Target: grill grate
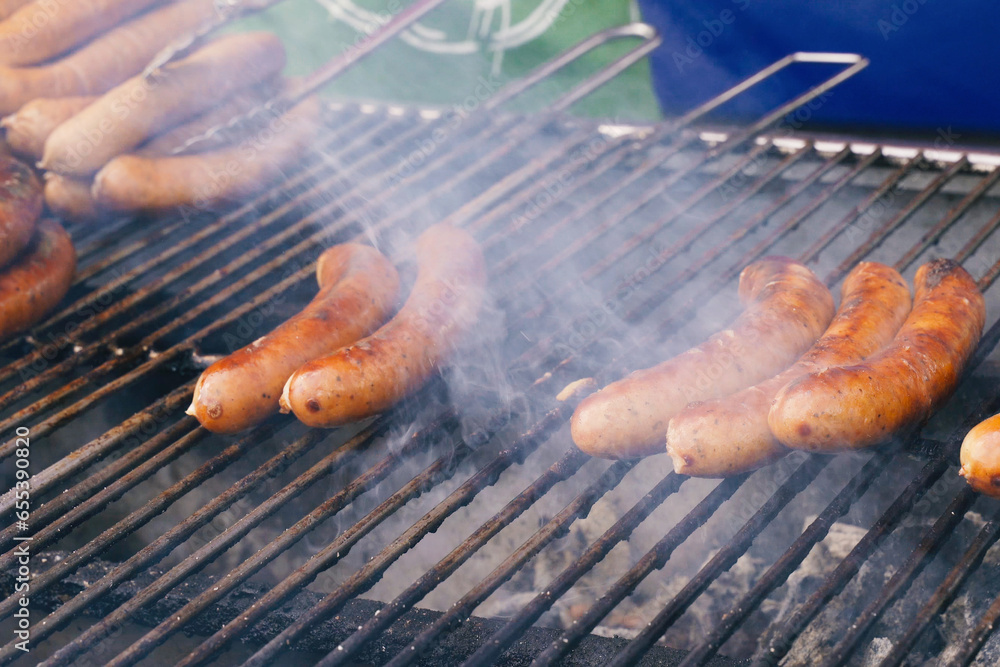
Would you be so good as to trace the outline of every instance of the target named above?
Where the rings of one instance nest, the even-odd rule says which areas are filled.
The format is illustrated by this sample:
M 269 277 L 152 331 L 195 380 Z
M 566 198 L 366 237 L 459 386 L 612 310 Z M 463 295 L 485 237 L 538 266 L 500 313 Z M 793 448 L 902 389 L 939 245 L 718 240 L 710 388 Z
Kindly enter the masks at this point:
M 808 95 L 723 139 L 690 128 L 712 105 L 658 128 L 603 126 L 559 113 L 656 45 L 654 37 L 635 27 L 600 36 L 490 102 L 441 141 L 432 140 L 447 121 L 433 112 L 346 105 L 330 110 L 329 135 L 285 184 L 220 217 L 194 212 L 168 220 L 121 220 L 102 228 L 73 228 L 82 271 L 64 307 L 23 340 L 0 347 L 0 405 L 5 432 L 29 425 L 33 444 L 31 550 L 48 561 L 31 582 L 32 597 L 51 599 L 49 615 L 32 618 L 35 663 L 133 665 L 192 627 L 209 633 L 171 664 L 207 664 L 235 640 L 250 640 L 253 666 L 289 656 L 289 645 L 329 651 L 320 663 L 466 664 L 574 661 L 732 664 L 716 654 L 745 656 L 755 664 L 803 664 L 802 655 L 822 655 L 828 664 L 858 664 L 874 655 L 884 666 L 926 660 L 965 664 L 992 649 L 989 632 L 1000 613 L 989 551 L 999 535 L 996 502 L 972 495 L 954 473 L 955 450 L 967 427 L 1000 404 L 973 371 L 956 400 L 918 436 L 885 451 L 833 458 L 793 455 L 777 466 L 722 482 L 686 480 L 656 458 L 640 464 L 589 460 L 571 446 L 565 425 L 575 403 L 552 399 L 565 383 L 591 374 L 604 382 L 700 338 L 733 310 L 727 296 L 742 266 L 771 252 L 800 256 L 835 286 L 862 257 L 886 261 L 907 273 L 932 255 L 954 256 L 977 275 L 995 313 L 999 250 L 995 158 L 763 133 Z M 470 228 L 484 245 L 508 336 L 500 342 L 499 382 L 461 384 L 465 397 L 444 378 L 363 428 L 317 431 L 277 418 L 238 440 L 212 436 L 184 415 L 198 370 L 234 338 L 245 344 L 301 305 L 323 246 L 361 236 L 400 249 L 409 235 L 441 217 Z M 646 44 L 562 98 L 550 113 L 529 117 L 504 115 L 500 104 L 605 39 L 642 36 Z M 845 525 L 861 532 L 810 589 L 779 597 L 818 547 Z M 638 595 L 642 621 L 628 639 L 596 648 L 593 634 Z M 725 601 L 680 653 L 654 647 L 713 598 Z M 939 625 L 960 598 L 974 620 L 954 641 Z M 587 601 L 559 631 L 539 629 L 574 595 Z M 0 572 L 14 571 L 16 524 L 0 532 Z M 866 590 L 858 584 L 886 553 L 898 567 Z M 514 609 L 501 620 L 469 619 L 506 595 Z M 1000 323 L 991 324 L 973 364 L 980 367 L 1000 340 Z M 756 569 L 748 584 L 720 593 L 720 582 L 744 565 Z M 316 630 L 350 614 L 333 645 L 315 642 Z M 531 567 L 542 582 L 518 598 L 512 589 Z M 431 597 L 443 611 L 403 627 Z M 837 61 L 849 68 L 809 94 L 817 96 L 864 64 Z M 124 640 L 121 629 L 136 619 L 156 626 Z M 96 611 L 96 622 L 69 635 L 57 631 Z M 824 61 L 809 53 L 777 63 L 763 78 L 793 63 Z M 10 618 L 18 603 L 13 594 L 0 602 L 0 618 Z M 414 149 L 430 139 L 435 149 L 413 166 Z M 3 665 L 22 656 L 10 641 L 0 651 Z M 0 496 L 0 511 L 10 518 L 15 497 Z M 371 592 L 390 602 L 374 608 L 360 598 Z M 16 441 L 0 445 L 0 456 L 11 463 Z M 907 531 L 923 502 L 928 520 Z M 911 610 L 891 624 L 894 604 Z M 96 576 L 73 589 L 82 571 Z M 748 651 L 742 633 L 760 639 Z M 299 604 L 279 625 L 275 615 Z

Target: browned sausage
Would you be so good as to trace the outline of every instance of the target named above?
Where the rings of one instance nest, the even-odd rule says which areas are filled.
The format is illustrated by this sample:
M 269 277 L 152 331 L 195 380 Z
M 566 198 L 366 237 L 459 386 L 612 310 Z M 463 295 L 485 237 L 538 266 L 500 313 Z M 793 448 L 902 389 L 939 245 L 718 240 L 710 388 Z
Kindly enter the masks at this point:
M 383 411 L 424 384 L 448 357 L 459 340 L 475 325 L 484 300 L 486 280 L 485 261 L 479 246 L 467 232 L 442 223 L 431 227 L 418 238 L 416 245 L 417 276 L 409 298 L 394 318 L 372 335 L 331 355 L 305 364 L 288 379 L 281 397 L 282 412 L 291 411 L 308 426 L 331 427 L 361 419 Z
M 117 25 L 122 21 L 154 4 L 159 0 L 63 0 L 59 2 L 51 0 L 47 2 L 34 2 L 21 7 L 0 23 L 0 64 L 20 66 L 40 63 L 51 59 L 103 32 Z
M 881 264 L 863 261 L 846 276 L 841 291 L 841 306 L 826 332 L 792 367 L 765 381 L 727 397 L 690 404 L 670 421 L 667 432 L 667 450 L 673 459 L 675 472 L 702 477 L 728 476 L 755 469 L 784 455 L 788 450 L 773 436 L 768 425 L 768 415 L 773 399 L 780 389 L 798 377 L 833 366 L 857 363 L 886 346 L 898 331 L 910 310 L 911 298 L 909 287 L 898 271 Z
M 94 178 L 94 195 L 100 206 L 117 211 L 160 210 L 180 205 L 204 208 L 243 199 L 279 179 L 301 161 L 315 138 L 321 114 L 321 102 L 312 96 L 231 148 L 211 152 L 177 156 L 122 155 L 110 161 Z
M 69 175 L 83 176 L 93 174 L 116 156 L 126 153 L 168 128 L 197 116 L 237 91 L 257 85 L 277 74 L 284 67 L 285 55 L 282 43 L 274 34 L 264 32 L 230 34 L 215 40 L 184 59 L 165 66 L 151 81 L 137 76 L 116 87 L 53 131 L 46 142 L 41 163 L 43 168 Z
M 960 473 L 976 491 L 995 497 L 1000 497 L 1000 414 L 985 420 L 969 431 L 962 443 L 960 457 L 961 464 Z
M 921 266 L 915 276 L 915 299 L 913 309 L 890 345 L 863 363 L 837 367 L 804 376 L 782 389 L 776 397 L 768 419 L 772 431 L 781 442 L 793 448 L 825 452 L 863 448 L 887 441 L 895 434 L 921 424 L 952 394 L 969 359 L 977 346 L 985 321 L 984 300 L 974 280 L 962 267 L 950 260 L 941 259 Z
M 398 297 L 399 279 L 394 266 L 378 251 L 370 246 L 349 243 L 332 247 L 321 255 L 316 269 L 320 291 L 307 307 L 270 333 L 210 366 L 199 378 L 188 413 L 196 417 L 208 430 L 223 433 L 233 433 L 252 427 L 278 411 L 281 390 L 289 376 L 304 363 L 332 352 L 365 336 L 383 323 L 392 311 Z
M 41 97 L 60 97 L 102 94 L 139 72 L 167 45 L 215 17 L 217 13 L 215 0 L 177 0 L 142 15 L 109 31 L 61 59 L 35 67 L 0 67 L 0 114 L 11 114 L 31 100 Z
M 7 141 L 14 153 L 24 157 L 36 161 L 42 157 L 45 141 L 55 128 L 98 99 L 92 96 L 75 96 L 62 98 L 39 98 L 28 103 L 16 112 L 0 121 L 0 126 L 5 128 Z
M 26 165 L 11 156 L 0 156 L 0 267 L 5 266 L 17 257 L 25 248 L 35 232 L 37 219 L 41 213 L 43 202 L 41 185 L 31 169 Z
M 577 408 L 571 421 L 572 438 L 579 448 L 592 455 L 607 458 L 628 458 L 663 453 L 668 421 L 690 402 L 725 396 L 770 377 L 786 368 L 822 334 L 834 315 L 834 303 L 830 292 L 808 268 L 788 258 L 770 257 L 751 264 L 740 274 L 739 297 L 748 306 L 731 327 L 714 335 L 704 343 L 654 367 L 638 371 L 584 399 Z
M 82 223 L 100 219 L 105 212 L 98 206 L 92 195 L 92 181 L 88 179 L 77 179 L 72 177 L 64 176 L 51 172 L 46 172 L 44 178 L 45 182 L 44 189 L 45 201 L 51 211 L 62 219 Z
M 21 257 L 0 273 L 0 340 L 6 339 L 29 328 L 55 307 L 67 292 L 73 280 L 76 264 L 76 253 L 69 236 L 55 220 L 44 220 L 39 223 L 32 241 Z

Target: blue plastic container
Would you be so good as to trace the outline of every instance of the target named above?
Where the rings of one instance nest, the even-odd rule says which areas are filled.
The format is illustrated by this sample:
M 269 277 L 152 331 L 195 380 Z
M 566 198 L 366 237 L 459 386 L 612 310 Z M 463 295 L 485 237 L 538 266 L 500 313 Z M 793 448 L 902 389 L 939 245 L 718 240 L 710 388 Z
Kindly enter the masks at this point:
M 929 0 L 856 0 L 836 3 L 800 0 L 639 0 L 645 20 L 660 29 L 665 43 L 652 55 L 652 71 L 657 96 L 668 115 L 688 110 L 793 51 L 828 51 L 860 53 L 871 60 L 869 67 L 841 85 L 807 114 L 812 128 L 891 135 L 921 135 L 951 144 L 1000 137 L 1000 2 Z M 799 64 L 720 110 L 715 118 L 739 122 L 750 121 L 837 71 L 833 66 Z

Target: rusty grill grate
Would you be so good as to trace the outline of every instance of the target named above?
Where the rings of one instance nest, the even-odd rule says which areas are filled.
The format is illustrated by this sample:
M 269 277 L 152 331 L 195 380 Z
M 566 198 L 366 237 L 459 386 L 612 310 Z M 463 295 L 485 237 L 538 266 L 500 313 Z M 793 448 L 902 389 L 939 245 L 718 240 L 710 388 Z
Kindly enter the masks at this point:
M 750 127 L 725 135 L 691 128 L 710 106 L 658 128 L 613 126 L 566 117 L 561 112 L 657 44 L 644 27 L 632 27 L 597 37 L 451 128 L 436 112 L 354 105 L 331 107 L 328 134 L 283 185 L 222 216 L 199 213 L 73 229 L 82 269 L 64 307 L 25 338 L 0 347 L 1 430 L 31 429 L 32 651 L 26 657 L 5 637 L 0 660 L 71 664 L 266 664 L 277 659 L 322 664 L 642 664 L 755 664 L 966 664 L 995 650 L 998 504 L 970 493 L 955 472 L 957 446 L 970 424 L 999 407 L 990 356 L 1000 337 L 993 319 L 959 395 L 919 435 L 885 450 L 854 456 L 790 456 L 776 466 L 724 482 L 685 479 L 661 456 L 641 463 L 592 461 L 573 447 L 565 426 L 574 404 L 553 398 L 567 382 L 592 375 L 605 382 L 705 336 L 733 312 L 734 281 L 745 264 L 772 252 L 800 257 L 835 287 L 855 262 L 867 257 L 892 264 L 908 275 L 931 256 L 954 256 L 979 278 L 992 314 L 997 312 L 1000 247 L 996 155 L 810 139 L 787 131 L 784 116 L 864 65 L 855 60 L 793 56 L 760 77 L 797 62 L 832 62 L 848 69 Z M 434 382 L 413 399 L 360 428 L 318 432 L 278 417 L 240 439 L 212 436 L 183 414 L 205 359 L 256 338 L 307 300 L 316 257 L 326 244 L 361 237 L 390 248 L 441 216 L 471 229 L 487 251 L 498 316 L 507 321 L 497 359 Z M 643 36 L 645 45 L 559 100 L 551 113 L 524 117 L 500 112 L 500 103 L 595 45 L 616 36 Z M 5 593 L 0 618 L 12 619 L 19 529 L 14 523 L 0 533 Z M 14 495 L 0 496 L 0 511 L 13 522 Z M 11 471 L 17 441 L 0 446 Z M 553 630 L 555 613 L 570 620 Z

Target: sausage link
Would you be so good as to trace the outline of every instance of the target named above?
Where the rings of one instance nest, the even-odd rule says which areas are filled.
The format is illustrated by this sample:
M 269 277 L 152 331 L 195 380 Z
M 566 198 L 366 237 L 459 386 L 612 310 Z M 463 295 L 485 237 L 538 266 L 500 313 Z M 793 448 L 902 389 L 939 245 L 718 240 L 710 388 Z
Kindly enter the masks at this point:
M 0 20 L 5 19 L 27 4 L 34 2 L 34 0 L 0 0 Z
M 782 389 L 775 398 L 768 420 L 771 430 L 780 441 L 790 447 L 812 451 L 827 452 L 864 448 L 887 441 L 898 433 L 920 425 L 952 394 L 969 359 L 977 346 L 985 321 L 984 299 L 972 277 L 959 264 L 942 258 L 921 266 L 915 276 L 916 295 L 913 309 L 890 345 L 863 363 L 832 368 L 799 378 Z
M 99 205 L 110 210 L 125 211 L 143 210 L 154 211 L 184 205 L 206 208 L 222 203 L 240 200 L 258 191 L 278 179 L 302 159 L 315 137 L 321 114 L 321 104 L 316 97 L 309 97 L 263 129 L 232 148 L 198 154 L 175 156 L 122 155 L 110 161 L 94 178 L 94 195 Z
M 39 98 L 27 103 L 16 112 L 0 121 L 0 126 L 5 128 L 7 141 L 13 153 L 35 161 L 41 159 L 46 139 L 59 125 L 68 120 L 97 99 L 92 96 L 73 96 L 60 98 Z
M 51 211 L 61 219 L 81 223 L 92 222 L 101 218 L 103 211 L 97 204 L 92 194 L 92 181 L 88 179 L 79 179 L 50 172 L 46 172 L 44 176 L 44 193 L 45 201 Z
M 15 66 L 33 65 L 53 58 L 103 32 L 114 27 L 124 20 L 146 9 L 159 0 L 72 0 L 68 2 L 33 2 L 17 10 L 0 23 L 0 64 Z
M 270 333 L 210 366 L 199 378 L 188 414 L 195 416 L 204 427 L 214 432 L 233 433 L 252 427 L 278 411 L 281 390 L 289 376 L 304 363 L 330 353 L 365 336 L 383 323 L 395 306 L 399 288 L 399 277 L 392 263 L 373 247 L 349 243 L 331 247 L 321 255 L 316 269 L 320 291 L 307 307 Z
M 834 303 L 830 292 L 808 268 L 788 258 L 768 257 L 746 267 L 739 277 L 739 296 L 747 307 L 730 328 L 717 333 L 702 344 L 656 366 L 635 372 L 584 399 L 577 408 L 571 421 L 571 434 L 578 448 L 592 455 L 607 458 L 628 458 L 663 453 L 668 421 L 689 403 L 725 396 L 761 381 L 785 369 L 813 344 L 826 328 L 834 314 Z
M 0 273 L 0 340 L 5 340 L 31 327 L 58 304 L 68 290 L 75 274 L 76 254 L 69 236 L 55 220 L 44 220 L 39 223 L 31 243 L 21 257 Z
M 32 100 L 42 97 L 60 97 L 101 94 L 143 70 L 156 54 L 177 38 L 187 34 L 217 16 L 216 0 L 178 0 L 159 7 L 113 29 L 60 59 L 38 66 L 18 68 L 12 67 L 0 67 L 0 114 L 10 114 Z
M 36 228 L 36 223 L 43 207 L 42 187 L 32 170 L 25 164 L 9 156 L 0 156 L 0 267 L 6 266 L 22 252 L 31 240 Z
M 1000 414 L 983 421 L 970 430 L 963 441 L 960 454 L 961 467 L 959 472 L 976 491 L 994 497 L 1000 498 Z
M 165 66 L 151 81 L 138 75 L 115 88 L 54 130 L 45 143 L 41 167 L 64 174 L 82 176 L 93 174 L 115 157 L 130 151 L 166 129 L 198 115 L 235 92 L 259 84 L 280 72 L 286 62 L 282 42 L 270 32 L 236 33 L 219 38 L 184 59 Z
M 428 228 L 418 239 L 416 245 L 417 276 L 410 295 L 396 316 L 372 335 L 327 357 L 309 362 L 294 373 L 285 385 L 281 400 L 282 412 L 291 411 L 308 426 L 331 427 L 358 420 L 383 411 L 422 386 L 447 358 L 464 335 L 475 325 L 485 297 L 486 274 L 483 254 L 475 240 L 464 231 L 442 223 Z
M 146 156 L 165 156 L 192 139 L 204 135 L 208 130 L 222 126 L 237 117 L 241 116 L 262 105 L 287 89 L 286 80 L 279 76 L 260 85 L 242 90 L 224 100 L 195 118 L 174 127 L 150 139 L 135 151 L 135 154 Z M 204 152 L 214 145 L 214 142 L 207 141 L 190 149 L 192 153 Z
M 774 437 L 768 425 L 768 415 L 773 399 L 780 389 L 798 377 L 830 367 L 861 362 L 890 343 L 910 311 L 911 297 L 909 288 L 902 276 L 892 268 L 877 263 L 863 262 L 854 268 L 845 279 L 841 291 L 841 305 L 827 331 L 794 365 L 770 379 L 726 397 L 690 404 L 669 422 L 667 433 L 667 449 L 673 459 L 675 472 L 694 476 L 709 477 L 730 476 L 758 468 L 784 455 L 788 450 Z

